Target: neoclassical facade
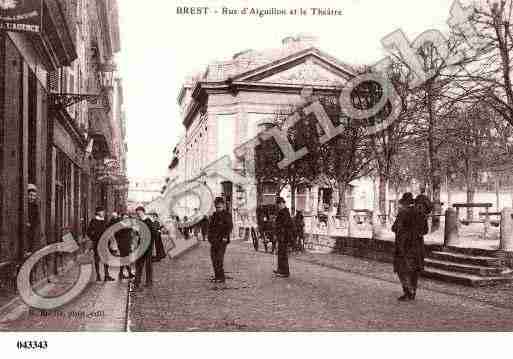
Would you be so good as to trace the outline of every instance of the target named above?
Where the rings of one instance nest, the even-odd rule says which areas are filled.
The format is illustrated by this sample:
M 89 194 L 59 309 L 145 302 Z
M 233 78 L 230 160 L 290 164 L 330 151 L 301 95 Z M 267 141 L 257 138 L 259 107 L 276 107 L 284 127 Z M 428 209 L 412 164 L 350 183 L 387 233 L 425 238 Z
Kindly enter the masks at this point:
M 186 81 L 181 90 L 178 100 L 181 110 L 185 134 L 174 149 L 169 176 L 169 183 L 176 183 L 201 176 L 205 166 L 225 156 L 229 156 L 234 170 L 240 169 L 240 163 L 234 155 L 234 149 L 257 135 L 279 112 L 301 102 L 301 92 L 305 87 L 312 88 L 315 94 L 337 95 L 346 82 L 357 74 L 355 68 L 329 55 L 318 48 L 314 37 L 300 35 L 296 37 L 288 37 L 282 40 L 282 46 L 276 49 L 261 51 L 248 50 L 235 54 L 231 60 L 209 64 L 204 72 Z M 225 194 L 236 217 L 240 209 L 237 187 L 225 182 L 222 178 L 204 178 L 215 195 Z M 315 188 L 298 193 L 296 199 L 296 207 L 309 212 L 316 212 L 320 202 L 327 196 Z M 284 191 L 283 195 L 290 200 L 290 195 Z

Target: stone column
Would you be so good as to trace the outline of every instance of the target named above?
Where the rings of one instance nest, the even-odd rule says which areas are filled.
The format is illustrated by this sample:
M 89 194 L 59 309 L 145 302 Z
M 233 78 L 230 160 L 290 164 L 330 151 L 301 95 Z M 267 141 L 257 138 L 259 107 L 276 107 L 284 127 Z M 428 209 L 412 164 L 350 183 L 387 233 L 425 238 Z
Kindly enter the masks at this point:
M 312 215 L 317 215 L 318 209 L 318 186 L 313 186 L 311 190 L 311 209 Z
M 452 246 L 458 244 L 459 240 L 458 229 L 458 219 L 456 211 L 452 208 L 448 208 L 445 213 L 445 217 L 444 240 L 444 246 Z
M 505 207 L 501 212 L 500 229 L 500 240 L 499 249 L 504 251 L 513 252 L 513 218 L 512 220 L 513 209 L 509 207 Z

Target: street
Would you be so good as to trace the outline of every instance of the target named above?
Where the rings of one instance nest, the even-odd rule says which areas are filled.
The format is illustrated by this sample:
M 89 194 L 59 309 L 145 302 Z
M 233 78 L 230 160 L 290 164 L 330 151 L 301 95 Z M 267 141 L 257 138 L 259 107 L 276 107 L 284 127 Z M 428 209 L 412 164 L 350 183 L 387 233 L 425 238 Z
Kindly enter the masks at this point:
M 247 243 L 235 243 L 228 246 L 225 269 L 233 279 L 227 281 L 225 286 L 212 284 L 207 280 L 211 273 L 208 245 L 203 242 L 201 246 L 173 262 L 159 264 L 156 271 L 156 282 L 153 288 L 134 295 L 130 308 L 130 331 L 314 331 L 411 330 L 424 331 L 447 330 L 456 331 L 481 330 L 511 330 L 513 326 L 513 310 L 487 304 L 474 300 L 420 288 L 417 302 L 402 303 L 396 300 L 402 291 L 399 284 L 291 259 L 291 277 L 287 279 L 272 278 L 273 256 L 263 253 L 255 253 Z
M 287 279 L 272 278 L 273 258 L 270 254 L 252 251 L 248 243 L 235 242 L 228 246 L 225 267 L 229 278 L 225 285 L 209 283 L 211 268 L 208 243 L 202 241 L 200 246 L 175 259 L 166 259 L 155 265 L 155 286 L 131 294 L 127 312 L 127 282 L 94 283 L 77 299 L 59 310 L 45 314 L 25 308 L 16 319 L 12 313 L 0 317 L 0 330 L 19 331 L 33 330 L 42 331 L 226 331 L 410 331 L 436 331 L 440 330 L 461 331 L 505 331 L 513 329 L 513 309 L 505 306 L 429 289 L 421 284 L 416 302 L 400 303 L 396 298 L 402 293 L 399 284 L 392 281 L 309 263 L 303 260 L 291 258 L 291 277 Z M 70 273 L 61 282 L 61 287 L 69 283 L 74 274 Z M 348 260 L 365 263 L 357 259 L 341 256 L 336 260 Z

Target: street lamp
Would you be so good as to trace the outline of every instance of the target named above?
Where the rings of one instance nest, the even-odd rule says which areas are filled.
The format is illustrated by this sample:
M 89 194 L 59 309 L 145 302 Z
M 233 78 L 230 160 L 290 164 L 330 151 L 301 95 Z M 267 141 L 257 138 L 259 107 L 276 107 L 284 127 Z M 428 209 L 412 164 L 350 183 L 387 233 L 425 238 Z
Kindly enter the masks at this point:
M 117 69 L 115 64 L 111 62 L 107 62 L 109 63 L 100 64 L 98 74 L 99 74 L 100 82 L 101 86 L 107 89 L 112 89 L 114 86 L 114 74 L 116 70 Z

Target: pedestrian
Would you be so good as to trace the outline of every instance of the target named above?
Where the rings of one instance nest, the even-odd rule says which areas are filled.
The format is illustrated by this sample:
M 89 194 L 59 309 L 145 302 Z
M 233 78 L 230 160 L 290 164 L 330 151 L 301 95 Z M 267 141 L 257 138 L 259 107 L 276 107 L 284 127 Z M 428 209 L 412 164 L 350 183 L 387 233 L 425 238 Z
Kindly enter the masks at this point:
M 296 244 L 297 242 L 297 250 L 302 251 L 304 250 L 304 228 L 305 226 L 304 219 L 303 215 L 301 211 L 297 211 L 294 221 L 295 223 L 295 227 L 297 239 Z
M 425 186 L 421 186 L 420 189 L 420 193 L 415 199 L 415 201 L 417 208 L 423 212 L 425 216 L 427 216 L 432 212 L 433 208 L 433 204 L 425 194 L 426 190 Z
M 105 212 L 104 208 L 100 206 L 96 208 L 95 212 L 95 216 L 90 222 L 87 231 L 87 235 L 92 242 L 94 254 L 94 262 L 96 274 L 96 280 L 101 281 L 99 269 L 100 259 L 98 252 L 98 245 L 101 237 L 107 228 L 105 217 Z M 113 281 L 116 280 L 109 275 L 109 268 L 107 264 L 104 264 L 104 281 Z
M 37 191 L 37 187 L 33 184 L 28 184 L 27 188 L 28 210 L 28 214 L 26 226 L 27 228 L 27 240 L 20 243 L 20 258 L 24 258 L 26 257 L 37 249 L 41 242 L 41 227 L 40 206 Z M 46 277 L 48 271 L 48 262 L 44 260 L 43 269 Z M 33 283 L 36 274 L 32 272 L 30 274 L 30 282 Z M 55 263 L 55 271 L 57 271 L 57 261 Z M 54 257 L 56 261 L 58 257 Z
M 192 229 L 194 237 L 197 241 L 199 241 L 199 237 L 200 231 L 201 230 L 199 221 L 195 221 L 197 222 L 193 225 Z M 193 218 L 196 218 L 198 215 L 199 217 L 199 209 L 197 208 L 194 209 L 194 214 Z
M 188 217 L 184 215 L 182 227 L 182 232 L 186 241 L 187 240 L 189 239 L 189 228 L 187 223 L 188 221 Z
M 146 224 L 150 232 L 150 244 L 146 250 L 141 257 L 136 260 L 136 275 L 134 283 L 134 290 L 139 289 L 141 283 L 142 277 L 142 272 L 144 267 L 146 274 L 146 281 L 145 286 L 150 287 L 153 285 L 153 276 L 152 255 L 153 251 L 154 241 L 156 237 L 155 231 L 152 220 L 146 215 L 144 206 L 140 206 L 136 208 L 136 212 L 138 219 Z M 139 240 L 139 245 L 143 244 Z
M 414 204 L 413 195 L 407 191 L 399 201 L 399 211 L 391 230 L 395 233 L 395 250 L 393 267 L 401 282 L 404 294 L 397 299 L 400 301 L 407 301 L 415 299 L 419 275 L 424 267 L 424 250 L 423 235 L 427 233 L 427 225 L 424 215 L 418 211 Z
M 22 247 L 24 252 L 32 252 L 39 243 L 41 234 L 40 231 L 41 220 L 40 215 L 40 210 L 37 193 L 37 187 L 33 184 L 29 184 L 27 188 L 28 204 L 27 239 L 28 248 Z
M 224 259 L 226 248 L 230 241 L 230 235 L 233 228 L 232 216 L 226 209 L 224 199 L 221 197 L 217 197 L 214 202 L 216 210 L 211 217 L 208 228 L 208 240 L 211 245 L 211 258 L 214 271 L 214 276 L 211 281 L 218 283 L 225 283 L 224 263 Z
M 208 229 L 209 223 L 208 217 L 205 214 L 202 219 L 199 223 L 201 231 L 202 236 L 202 240 L 205 241 L 207 240 Z
M 277 277 L 289 277 L 290 275 L 288 259 L 288 246 L 294 231 L 294 224 L 290 215 L 289 209 L 286 206 L 285 200 L 281 197 L 277 197 L 276 204 L 278 208 L 278 212 L 275 221 L 275 235 L 278 247 L 278 267 L 274 272 Z
M 155 242 L 156 256 L 152 257 L 152 261 L 157 262 L 161 260 L 166 257 L 165 251 L 162 239 L 162 229 L 163 227 L 159 220 L 159 217 L 157 213 L 152 213 L 151 218 L 152 220 L 155 233 Z
M 119 257 L 129 257 L 131 249 L 131 245 L 132 229 L 128 226 L 117 231 L 114 236 L 116 241 L 119 252 Z M 132 271 L 130 265 L 120 266 L 118 276 L 119 280 L 136 278 Z M 111 224 L 115 224 L 129 219 L 128 213 L 127 215 L 126 213 L 121 216 L 118 216 Z M 127 269 L 128 275 L 125 276 L 124 271 L 125 267 Z
M 118 213 L 114 211 L 111 215 L 108 222 L 107 227 L 108 228 L 110 227 L 121 220 L 121 218 L 118 214 Z M 109 247 L 110 249 L 110 246 Z

